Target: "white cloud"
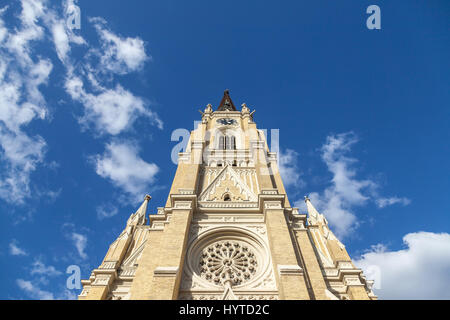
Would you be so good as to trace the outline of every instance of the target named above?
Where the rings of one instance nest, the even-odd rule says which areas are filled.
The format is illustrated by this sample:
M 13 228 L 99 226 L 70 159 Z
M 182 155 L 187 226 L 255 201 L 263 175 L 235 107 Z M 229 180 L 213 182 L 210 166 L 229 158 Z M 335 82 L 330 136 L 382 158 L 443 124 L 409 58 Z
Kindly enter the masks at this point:
M 3 164 L 0 173 L 0 198 L 11 203 L 23 203 L 26 198 L 30 197 L 30 175 L 43 160 L 46 144 L 44 140 L 38 136 L 30 137 L 25 131 L 24 127 L 34 120 L 46 118 L 48 113 L 45 100 L 39 87 L 46 84 L 53 67 L 49 59 L 34 57 L 32 53 L 33 42 L 43 39 L 43 29 L 37 22 L 44 17 L 45 1 L 21 0 L 22 10 L 19 16 L 20 26 L 10 31 L 5 27 L 1 15 L 5 10 L 4 8 L 0 14 L 0 38 L 4 41 L 0 41 L 0 158 Z
M 106 89 L 102 87 L 99 88 L 100 92 L 97 95 L 85 92 L 83 81 L 78 77 L 72 77 L 67 79 L 66 84 L 66 89 L 73 99 L 82 103 L 85 108 L 85 114 L 79 121 L 86 126 L 93 124 L 99 133 L 107 133 L 113 135 L 117 135 L 130 128 L 137 118 L 140 116 L 149 118 L 152 122 L 162 129 L 162 123 L 156 114 L 146 108 L 146 104 L 142 98 L 134 96 L 131 92 L 125 89 L 118 84 L 115 89 Z
M 327 187 L 322 194 L 315 192 L 310 194 L 310 198 L 312 202 L 328 219 L 338 237 L 344 237 L 351 233 L 359 224 L 357 217 L 354 211 L 356 207 L 365 206 L 371 201 L 375 201 L 380 208 L 399 202 L 405 205 L 409 204 L 409 200 L 405 198 L 379 198 L 377 190 L 380 186 L 375 182 L 369 179 L 358 179 L 355 165 L 359 160 L 348 156 L 353 145 L 359 141 L 354 133 L 350 132 L 340 134 L 327 136 L 326 143 L 321 148 L 323 160 L 332 174 L 331 186 Z
M 300 170 L 298 167 L 298 160 L 299 154 L 295 151 L 287 148 L 285 152 L 280 150 L 279 155 L 278 165 L 281 177 L 286 188 L 293 186 L 298 187 L 296 188 L 303 187 L 305 183 L 301 178 Z
M 10 253 L 11 255 L 18 256 L 24 256 L 28 255 L 27 252 L 19 247 L 18 248 L 18 244 L 17 240 L 13 239 L 9 245 Z
M 69 39 L 68 35 L 66 31 L 66 27 L 63 20 L 58 20 L 53 23 L 52 29 L 53 39 L 57 53 L 59 59 L 63 62 L 67 60 L 67 54 L 68 54 L 70 50 Z
M 366 253 L 358 260 L 354 261 L 357 266 L 363 269 L 366 274 L 376 275 L 375 292 L 382 299 L 450 299 L 450 261 L 450 234 L 444 233 L 417 232 L 408 234 L 403 238 L 406 248 L 402 250 L 394 251 L 388 251 L 385 246 L 381 245 L 376 246 Z
M 142 196 L 146 194 L 151 184 L 155 182 L 155 177 L 159 170 L 158 166 L 152 163 L 148 163 L 139 157 L 137 147 L 128 142 L 112 142 L 106 146 L 105 154 L 96 156 L 93 158 L 96 168 L 97 174 L 106 179 L 109 179 L 115 186 L 120 188 L 124 191 L 137 199 L 142 199 Z
M 162 130 L 163 124 L 157 114 L 148 108 L 148 102 L 116 83 L 112 86 L 113 75 L 139 71 L 150 58 L 146 53 L 144 41 L 137 37 L 122 37 L 106 28 L 106 23 L 100 19 L 91 20 L 99 35 L 100 47 L 91 46 L 80 36 L 75 34 L 66 24 L 70 8 L 78 3 L 74 0 L 63 0 L 64 12 L 59 12 L 46 0 L 20 0 L 22 9 L 17 17 L 18 25 L 11 27 L 6 27 L 3 17 L 8 7 L 0 8 L 0 160 L 3 164 L 0 168 L 0 198 L 12 204 L 23 204 L 27 198 L 45 193 L 38 190 L 32 193 L 31 176 L 44 161 L 47 147 L 46 141 L 38 135 L 30 135 L 27 131 L 27 126 L 34 121 L 49 119 L 49 114 L 46 102 L 40 88 L 48 83 L 53 67 L 51 60 L 34 52 L 36 42 L 45 43 L 52 40 L 58 57 L 66 69 L 67 75 L 64 88 L 73 100 L 80 102 L 84 107 L 84 115 L 79 120 L 83 127 L 92 127 L 100 134 L 118 135 L 130 129 L 137 119 L 144 118 Z M 72 44 L 86 45 L 87 53 L 82 61 L 77 63 L 71 55 Z M 97 64 L 91 65 L 98 59 Z
M 27 292 L 32 298 L 42 300 L 54 300 L 54 296 L 53 293 L 47 291 L 41 290 L 38 286 L 34 285 L 31 281 L 26 281 L 22 279 L 17 279 L 16 282 L 19 287 L 23 290 Z
M 376 203 L 379 208 L 383 208 L 388 206 L 396 204 L 400 204 L 404 206 L 409 205 L 411 202 L 411 200 L 407 198 L 391 197 L 389 198 L 380 198 L 375 200 Z
M 118 214 L 118 208 L 109 204 L 106 205 L 98 206 L 96 209 L 98 219 L 101 220 L 108 218 L 110 218 Z
M 86 128 L 93 125 L 98 133 L 103 134 L 118 135 L 131 128 L 136 120 L 143 117 L 159 128 L 163 129 L 163 123 L 155 112 L 151 111 L 148 107 L 148 102 L 144 99 L 135 95 L 130 91 L 117 84 L 112 88 L 110 84 L 114 74 L 121 75 L 140 70 L 149 58 L 145 52 L 144 43 L 138 38 L 122 38 L 113 33 L 105 27 L 106 22 L 100 18 L 90 18 L 100 36 L 101 48 L 91 47 L 83 62 L 78 64 L 76 69 L 66 58 L 67 75 L 65 83 L 65 89 L 72 99 L 81 103 L 84 107 L 84 116 L 80 118 L 80 123 Z M 95 63 L 95 57 L 100 61 Z
M 102 48 L 98 52 L 102 65 L 105 69 L 117 74 L 126 74 L 132 72 L 141 70 L 148 59 L 150 59 L 145 52 L 145 48 L 144 41 L 137 37 L 135 38 L 130 37 L 124 38 L 117 35 L 112 32 L 105 27 L 105 20 L 98 18 L 89 19 L 94 25 L 100 37 Z
M 47 266 L 40 260 L 38 259 L 33 262 L 30 274 L 33 275 L 41 275 L 50 277 L 53 276 L 58 276 L 62 274 L 62 272 L 58 271 L 55 267 L 51 266 Z
M 370 198 L 364 194 L 365 190 L 376 187 L 374 182 L 369 180 L 359 180 L 355 178 L 356 172 L 352 167 L 357 161 L 356 159 L 347 157 L 346 154 L 351 150 L 351 146 L 358 141 L 356 137 L 353 133 L 346 133 L 342 134 L 328 136 L 326 142 L 322 147 L 322 157 L 333 177 L 331 181 L 332 185 L 324 190 L 322 195 L 315 193 L 310 194 L 311 200 L 318 209 L 325 215 L 332 225 L 335 232 L 338 237 L 344 237 L 350 233 L 357 225 L 357 219 L 352 207 L 365 205 Z
M 22 66 L 24 67 L 28 64 L 33 64 L 33 60 L 30 55 L 31 53 L 30 41 L 42 40 L 44 33 L 43 27 L 38 24 L 38 21 L 44 16 L 45 8 L 45 0 L 21 0 L 22 10 L 19 17 L 21 24 L 21 28 L 15 29 L 15 33 L 8 33 L 5 46 L 17 59 L 16 61 Z
M 101 47 L 91 46 L 82 38 L 74 34 L 73 30 L 69 30 L 63 21 L 55 18 L 52 22 L 53 39 L 59 58 L 66 67 L 67 75 L 64 87 L 66 91 L 74 101 L 81 103 L 84 107 L 84 115 L 79 119 L 82 126 L 87 129 L 92 125 L 98 133 L 103 134 L 118 135 L 131 128 L 135 121 L 142 116 L 162 130 L 163 124 L 156 113 L 147 108 L 148 103 L 142 98 L 137 96 L 119 84 L 111 87 L 114 73 L 121 75 L 141 70 L 145 63 L 149 58 L 145 51 L 144 42 L 138 38 L 122 38 L 106 28 L 106 22 L 101 18 L 92 18 L 88 20 L 96 27 Z M 75 64 L 69 56 L 71 42 L 78 44 L 83 44 L 88 47 L 88 51 L 83 60 Z M 71 0 L 67 0 L 64 5 L 66 10 L 76 3 Z
M 71 239 L 73 242 L 78 252 L 78 253 L 82 259 L 87 259 L 87 255 L 85 252 L 85 251 L 87 244 L 87 240 L 88 242 L 87 236 L 74 232 L 71 235 Z

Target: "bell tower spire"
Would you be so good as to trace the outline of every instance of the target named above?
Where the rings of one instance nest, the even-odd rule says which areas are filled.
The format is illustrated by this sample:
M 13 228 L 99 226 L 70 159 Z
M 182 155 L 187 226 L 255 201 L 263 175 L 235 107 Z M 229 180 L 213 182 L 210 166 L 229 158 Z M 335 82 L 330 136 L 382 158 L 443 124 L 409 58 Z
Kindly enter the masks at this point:
M 130 216 L 124 230 L 111 245 L 102 263 L 83 284 L 80 299 L 164 300 L 169 299 L 193 300 L 215 299 L 246 300 L 263 299 L 267 300 L 377 299 L 371 289 L 371 283 L 352 262 L 344 246 L 331 231 L 325 216 L 316 210 L 309 199 L 305 198 L 308 215 L 291 206 L 280 174 L 277 153 L 270 150 L 263 130 L 258 129 L 249 108 L 244 103 L 241 110 L 237 110 L 230 96 L 227 89 L 216 111 L 209 103 L 202 115 L 202 120 L 192 132 L 184 152 L 178 154 L 177 168 L 165 206 L 158 208 L 156 213 L 146 216 L 150 196 L 146 196 L 140 208 Z
M 230 96 L 229 91 L 227 88 L 224 92 L 224 95 L 221 101 L 217 110 L 218 111 L 237 111 L 237 110 Z

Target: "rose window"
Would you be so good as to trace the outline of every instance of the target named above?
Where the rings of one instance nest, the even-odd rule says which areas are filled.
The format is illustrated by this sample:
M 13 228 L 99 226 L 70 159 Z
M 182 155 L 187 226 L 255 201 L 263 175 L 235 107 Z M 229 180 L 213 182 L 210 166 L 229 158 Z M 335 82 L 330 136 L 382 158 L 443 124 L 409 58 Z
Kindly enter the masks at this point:
M 256 274 L 258 263 L 254 252 L 245 244 L 239 242 L 227 240 L 211 244 L 201 251 L 199 264 L 201 277 L 217 285 L 223 285 L 227 282 L 234 286 L 239 285 L 248 281 Z

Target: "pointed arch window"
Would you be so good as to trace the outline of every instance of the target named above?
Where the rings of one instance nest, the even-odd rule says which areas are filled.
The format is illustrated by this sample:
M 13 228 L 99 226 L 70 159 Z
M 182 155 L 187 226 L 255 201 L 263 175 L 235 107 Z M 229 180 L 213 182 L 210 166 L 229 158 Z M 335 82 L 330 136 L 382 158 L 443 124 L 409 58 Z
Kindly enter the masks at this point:
M 227 135 L 225 136 L 220 136 L 219 139 L 219 150 L 236 150 L 236 137 L 232 135 Z
M 225 150 L 226 144 L 226 136 L 220 136 L 219 139 L 219 150 Z
M 229 150 L 236 150 L 236 137 L 234 136 L 230 136 L 228 137 L 229 139 Z

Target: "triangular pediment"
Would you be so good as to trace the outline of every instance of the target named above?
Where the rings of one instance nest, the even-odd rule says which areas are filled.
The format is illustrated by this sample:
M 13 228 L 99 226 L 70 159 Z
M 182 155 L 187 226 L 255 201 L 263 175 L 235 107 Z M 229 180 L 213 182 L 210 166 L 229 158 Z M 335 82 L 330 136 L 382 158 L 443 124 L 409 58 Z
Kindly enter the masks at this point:
M 257 197 L 231 166 L 226 166 L 217 176 L 207 187 L 201 194 L 199 198 L 201 202 L 202 201 L 246 201 L 253 202 L 257 201 Z

